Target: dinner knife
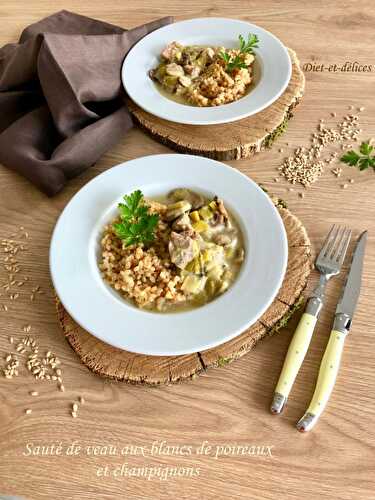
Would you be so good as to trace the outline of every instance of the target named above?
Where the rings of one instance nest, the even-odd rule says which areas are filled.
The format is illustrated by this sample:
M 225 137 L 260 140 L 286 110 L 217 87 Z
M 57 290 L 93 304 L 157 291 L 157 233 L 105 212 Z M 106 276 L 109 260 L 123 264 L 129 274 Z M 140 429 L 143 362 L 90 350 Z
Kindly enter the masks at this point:
M 360 235 L 357 241 L 354 251 L 350 268 L 346 282 L 343 287 L 342 294 L 337 306 L 332 330 L 322 360 L 319 371 L 317 382 L 313 396 L 309 406 L 305 414 L 297 423 L 297 429 L 302 432 L 310 431 L 317 422 L 327 404 L 334 387 L 340 364 L 341 357 L 346 337 L 350 330 L 354 313 L 360 293 L 364 256 L 367 239 L 367 230 Z

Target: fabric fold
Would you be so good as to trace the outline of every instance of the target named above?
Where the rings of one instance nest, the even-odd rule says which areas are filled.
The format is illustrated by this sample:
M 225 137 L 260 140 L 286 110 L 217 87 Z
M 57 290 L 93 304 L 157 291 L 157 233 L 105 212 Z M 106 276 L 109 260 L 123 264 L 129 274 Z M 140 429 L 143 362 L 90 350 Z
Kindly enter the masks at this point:
M 132 126 L 132 119 L 125 105 L 120 75 L 123 59 L 134 44 L 150 32 L 172 22 L 172 18 L 166 17 L 129 30 L 100 21 L 66 11 L 61 11 L 27 27 L 23 32 L 18 43 L 6 45 L 0 49 L 0 163 L 24 176 L 47 195 L 52 196 L 62 190 L 68 180 L 78 175 L 93 164 L 109 149 L 117 143 Z

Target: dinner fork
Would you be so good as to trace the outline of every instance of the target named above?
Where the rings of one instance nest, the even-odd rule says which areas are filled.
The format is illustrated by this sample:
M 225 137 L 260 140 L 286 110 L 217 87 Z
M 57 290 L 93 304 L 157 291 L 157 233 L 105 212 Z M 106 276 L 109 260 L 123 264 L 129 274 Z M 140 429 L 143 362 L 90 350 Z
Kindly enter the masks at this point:
M 341 269 L 351 237 L 351 230 L 345 227 L 333 225 L 315 262 L 315 266 L 320 274 L 319 282 L 308 301 L 305 311 L 300 320 L 289 347 L 275 391 L 273 401 L 271 407 L 271 412 L 275 414 L 281 413 L 284 407 L 293 384 L 304 359 L 310 343 L 319 314 L 323 306 L 326 285 L 330 278 L 338 274 Z

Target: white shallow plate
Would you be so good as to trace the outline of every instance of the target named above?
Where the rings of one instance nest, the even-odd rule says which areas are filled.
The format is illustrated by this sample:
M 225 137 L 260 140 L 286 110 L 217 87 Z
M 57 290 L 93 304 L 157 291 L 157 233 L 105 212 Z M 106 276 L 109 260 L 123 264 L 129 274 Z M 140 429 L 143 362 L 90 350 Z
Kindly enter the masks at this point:
M 291 76 L 292 67 L 288 51 L 278 38 L 267 31 L 253 24 L 233 19 L 217 18 L 201 18 L 179 22 L 166 26 L 151 33 L 139 41 L 131 50 L 125 59 L 122 69 L 122 79 L 125 89 L 132 100 L 142 108 L 156 116 L 170 121 L 187 124 L 206 125 L 230 122 L 258 113 L 276 100 L 286 88 Z M 254 86 L 247 95 L 235 102 L 215 107 L 196 107 L 177 103 L 160 94 L 155 84 L 148 76 L 148 71 L 158 65 L 160 53 L 169 42 L 178 41 L 186 45 L 192 44 L 222 46 L 229 48 L 238 48 L 238 38 L 241 33 L 246 39 L 249 32 L 258 35 L 259 41 L 259 48 L 255 50 L 257 63 Z
M 137 353 L 155 355 L 179 355 L 211 348 L 231 339 L 242 332 L 259 318 L 271 304 L 281 286 L 287 263 L 287 240 L 284 227 L 278 212 L 268 197 L 257 184 L 236 170 L 217 161 L 190 155 L 169 154 L 148 156 L 123 163 L 99 175 L 81 189 L 66 206 L 57 223 L 53 233 L 50 250 L 50 268 L 54 287 L 66 310 L 84 329 L 105 342 L 119 348 Z M 105 224 L 114 218 L 123 195 L 140 188 L 146 197 L 162 196 L 172 189 L 181 186 L 191 188 L 209 196 L 219 195 L 239 222 L 244 236 L 246 257 L 237 280 L 227 292 L 207 305 L 185 312 L 167 314 L 142 311 L 126 301 L 102 280 L 98 267 L 101 235 Z

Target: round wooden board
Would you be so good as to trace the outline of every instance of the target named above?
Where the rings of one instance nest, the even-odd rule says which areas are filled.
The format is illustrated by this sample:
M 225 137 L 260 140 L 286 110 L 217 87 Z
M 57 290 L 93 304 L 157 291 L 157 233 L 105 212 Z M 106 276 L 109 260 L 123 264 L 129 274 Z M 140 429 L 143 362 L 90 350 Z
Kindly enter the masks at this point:
M 209 350 L 181 356 L 164 356 L 160 357 L 135 354 L 115 348 L 95 338 L 79 326 L 68 314 L 57 298 L 57 311 L 59 321 L 66 338 L 83 363 L 96 374 L 113 379 L 130 383 L 155 385 L 173 383 L 192 378 L 211 367 L 222 366 L 246 354 L 264 336 L 273 334 L 283 327 L 302 302 L 303 298 L 302 293 L 306 286 L 311 269 L 311 244 L 305 229 L 299 220 L 290 211 L 283 207 L 280 200 L 274 199 L 283 220 L 287 232 L 289 252 L 288 263 L 285 279 L 276 299 L 264 315 L 255 324 L 242 334 L 228 342 Z
M 179 152 L 200 155 L 219 160 L 230 160 L 247 158 L 264 148 L 270 147 L 274 141 L 285 129 L 289 120 L 292 116 L 292 110 L 299 102 L 303 94 L 305 85 L 305 79 L 295 52 L 288 48 L 292 63 L 292 75 L 288 86 L 284 93 L 271 105 L 261 112 L 249 117 L 232 123 L 204 126 L 187 125 L 170 122 L 159 118 L 146 112 L 129 99 L 126 100 L 129 109 L 138 125 L 158 141 Z

